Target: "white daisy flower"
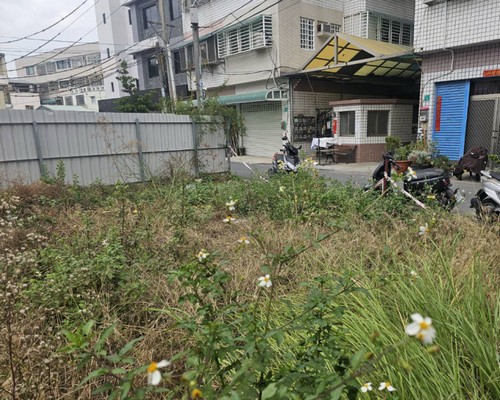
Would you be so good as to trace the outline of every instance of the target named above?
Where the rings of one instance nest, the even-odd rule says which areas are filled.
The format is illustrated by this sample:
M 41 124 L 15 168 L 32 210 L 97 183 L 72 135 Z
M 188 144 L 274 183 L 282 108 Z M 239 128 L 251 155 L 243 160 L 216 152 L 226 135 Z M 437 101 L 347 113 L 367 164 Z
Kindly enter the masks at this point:
M 420 225 L 419 231 L 419 235 L 421 236 L 425 235 L 429 233 L 430 229 L 427 223 L 425 225 L 421 226 Z
M 262 276 L 258 278 L 260 287 L 264 287 L 268 288 L 272 286 L 272 282 L 269 274 L 264 275 L 266 276 Z
M 431 318 L 427 317 L 424 318 L 421 314 L 416 313 L 411 315 L 413 322 L 406 326 L 405 330 L 406 334 L 410 336 L 414 336 L 418 339 L 425 344 L 432 344 L 433 341 L 436 335 L 436 331 L 432 326 L 432 322 Z
M 230 211 L 234 211 L 235 210 L 235 206 L 237 202 L 237 200 L 233 200 L 231 197 L 229 202 L 226 202 L 226 205 Z
M 248 238 L 246 237 L 248 236 L 243 236 L 239 238 L 237 242 L 239 243 L 248 245 L 250 242 Z
M 369 391 L 372 391 L 372 383 L 370 382 L 366 382 L 368 383 L 363 384 L 360 389 L 361 391 L 361 392 L 365 393 Z
M 382 390 L 381 391 L 385 389 L 390 392 L 397 390 L 392 386 L 390 382 L 381 382 L 379 387 L 378 390 Z
M 202 249 L 197 255 L 199 262 L 203 262 L 209 255 L 209 253 L 204 249 Z
M 284 186 L 280 186 L 279 188 L 279 192 L 282 193 L 286 192 L 285 191 L 285 187 Z
M 416 171 L 415 171 L 410 167 L 408 167 L 406 176 L 407 180 L 409 180 L 413 179 L 417 177 Z
M 157 363 L 153 362 L 148 366 L 147 371 L 148 381 L 148 385 L 151 385 L 156 386 L 160 383 L 161 379 L 161 373 L 158 369 L 163 368 L 168 366 L 172 363 L 171 362 L 167 360 L 163 360 Z
M 237 221 L 235 220 L 237 219 L 233 217 L 229 215 L 224 219 L 223 220 L 224 223 L 229 223 Z
M 410 274 L 412 277 L 418 277 L 417 271 L 416 273 L 413 269 L 412 271 L 411 269 Z

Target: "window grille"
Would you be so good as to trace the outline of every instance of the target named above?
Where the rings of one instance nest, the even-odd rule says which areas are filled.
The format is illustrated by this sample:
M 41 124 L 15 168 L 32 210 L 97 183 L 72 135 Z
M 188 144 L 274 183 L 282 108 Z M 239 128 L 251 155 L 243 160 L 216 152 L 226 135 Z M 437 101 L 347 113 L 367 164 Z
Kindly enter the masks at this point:
M 65 105 L 69 106 L 73 106 L 73 97 L 71 96 L 66 96 L 64 99 Z
M 159 67 L 158 60 L 155 55 L 154 57 L 149 57 L 147 61 L 148 63 L 148 72 L 149 78 L 159 77 Z
M 55 63 L 52 62 L 46 63 L 46 70 L 48 74 L 57 72 L 56 71 L 56 68 Z
M 28 66 L 30 67 L 26 67 L 25 72 L 26 70 L 26 75 L 30 76 L 35 75 L 35 67 L 33 66 Z
M 65 69 L 71 68 L 70 67 L 70 65 L 69 60 L 65 59 L 67 60 L 60 60 L 56 61 L 56 65 L 58 70 Z
M 76 95 L 76 104 L 79 106 L 84 106 L 85 104 L 85 99 L 84 95 Z
M 218 56 L 220 59 L 231 55 L 242 53 L 248 51 L 271 46 L 272 44 L 272 17 L 269 15 L 262 15 L 252 21 L 246 25 L 229 28 L 226 30 L 217 34 Z
M 300 18 L 300 43 L 301 49 L 310 50 L 314 50 L 314 20 L 304 18 Z

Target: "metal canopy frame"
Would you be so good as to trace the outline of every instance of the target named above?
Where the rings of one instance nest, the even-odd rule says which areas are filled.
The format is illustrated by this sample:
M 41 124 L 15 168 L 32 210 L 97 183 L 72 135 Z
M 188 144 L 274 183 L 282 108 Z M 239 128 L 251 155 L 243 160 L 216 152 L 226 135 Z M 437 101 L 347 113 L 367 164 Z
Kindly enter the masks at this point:
M 333 35 L 318 52 L 315 56 L 308 61 L 300 73 L 314 74 L 314 76 L 340 79 L 351 78 L 392 78 L 408 80 L 414 80 L 420 77 L 420 57 L 414 54 L 411 47 L 362 38 L 338 32 Z

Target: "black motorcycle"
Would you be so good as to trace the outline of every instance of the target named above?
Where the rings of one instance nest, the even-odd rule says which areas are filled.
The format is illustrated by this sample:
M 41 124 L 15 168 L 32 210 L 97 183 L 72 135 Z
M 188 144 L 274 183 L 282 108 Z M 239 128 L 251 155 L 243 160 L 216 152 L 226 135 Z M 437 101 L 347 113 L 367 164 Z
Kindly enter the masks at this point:
M 418 168 L 410 169 L 404 173 L 403 180 L 403 189 L 407 192 L 416 197 L 430 193 L 434 195 L 442 207 L 448 210 L 452 209 L 458 201 L 462 200 L 462 196 L 458 189 L 454 190 L 450 188 L 452 185 L 450 181 L 451 174 L 439 169 L 431 167 Z M 387 190 L 390 184 L 385 174 L 389 179 L 394 168 L 397 172 L 400 168 L 396 163 L 391 153 L 387 153 L 383 155 L 383 161 L 375 169 L 372 176 L 376 186 L 384 191 Z
M 296 147 L 291 144 L 287 136 L 282 136 L 282 148 L 280 153 L 274 153 L 272 160 L 272 167 L 268 171 L 268 175 L 271 176 L 281 171 L 286 172 L 297 172 L 300 164 L 300 160 L 298 155 L 300 150 L 303 146 Z

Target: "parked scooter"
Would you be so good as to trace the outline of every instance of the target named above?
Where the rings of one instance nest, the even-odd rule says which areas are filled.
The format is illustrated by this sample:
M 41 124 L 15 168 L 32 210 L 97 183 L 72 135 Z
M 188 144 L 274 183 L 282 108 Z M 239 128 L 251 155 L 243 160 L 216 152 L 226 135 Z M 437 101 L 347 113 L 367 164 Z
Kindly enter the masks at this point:
M 297 172 L 300 164 L 300 160 L 298 155 L 300 150 L 303 146 L 294 147 L 290 142 L 286 135 L 282 137 L 282 148 L 279 153 L 274 153 L 272 160 L 272 167 L 268 171 L 268 175 L 271 176 L 281 171 L 288 172 Z
M 475 197 L 471 199 L 470 207 L 475 208 L 477 217 L 483 220 L 483 218 L 500 220 L 500 173 L 489 171 L 481 171 L 481 176 L 482 188 L 477 192 Z
M 463 196 L 457 188 L 455 191 L 451 189 L 450 174 L 443 171 L 442 169 L 432 168 L 416 168 L 411 170 L 411 172 L 405 171 L 403 178 L 403 189 L 410 194 L 417 197 L 422 194 L 430 192 L 435 195 L 436 199 L 444 209 L 451 210 L 457 202 L 462 200 Z M 384 179 L 384 172 L 391 178 L 391 172 L 393 168 L 397 170 L 401 168 L 396 163 L 391 153 L 387 153 L 383 155 L 384 161 L 379 164 L 374 171 L 372 176 L 375 183 L 382 183 L 378 185 L 383 190 L 387 190 L 388 184 Z

